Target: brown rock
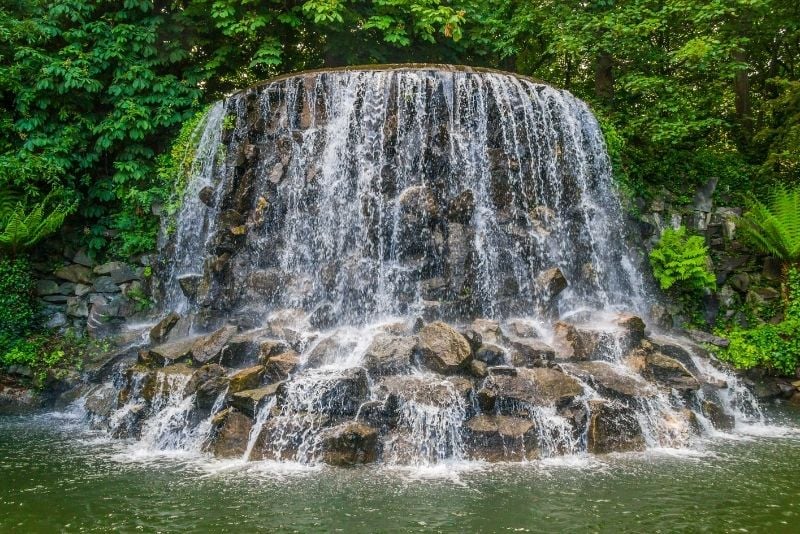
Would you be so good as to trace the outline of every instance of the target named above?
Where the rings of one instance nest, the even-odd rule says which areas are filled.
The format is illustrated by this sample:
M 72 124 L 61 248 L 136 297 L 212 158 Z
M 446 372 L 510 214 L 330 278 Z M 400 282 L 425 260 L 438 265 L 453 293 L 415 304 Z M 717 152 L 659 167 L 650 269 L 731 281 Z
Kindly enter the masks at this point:
M 249 436 L 253 423 L 252 419 L 233 408 L 227 408 L 215 416 L 212 423 L 216 429 L 216 434 L 211 446 L 214 456 L 218 458 L 237 458 L 242 456 L 246 451 L 249 440 Z
M 72 264 L 55 271 L 54 275 L 59 278 L 70 282 L 91 285 L 93 281 L 92 270 L 85 266 L 77 264 Z
M 545 367 L 555 359 L 555 352 L 553 348 L 540 340 L 534 339 L 516 339 L 509 342 L 511 349 L 511 361 L 514 366 L 521 367 Z
M 609 363 L 597 361 L 579 362 L 561 365 L 564 370 L 588 383 L 600 393 L 606 396 L 628 399 L 639 397 L 647 397 L 653 395 L 652 387 L 642 379 L 634 375 L 622 374 L 616 370 Z
M 196 339 L 191 349 L 192 357 L 194 361 L 202 365 L 220 357 L 222 351 L 226 344 L 237 333 L 237 327 L 230 325 L 226 325 L 212 333 Z
M 602 454 L 614 452 L 642 451 L 645 447 L 645 443 L 641 428 L 632 409 L 600 400 L 589 400 L 590 413 L 587 434 L 587 451 L 596 454 Z
M 445 323 L 438 321 L 426 325 L 420 330 L 417 351 L 423 364 L 434 371 L 445 374 L 453 374 L 467 366 L 471 357 L 471 349 L 466 339 L 454 329 Z
M 338 466 L 349 466 L 375 462 L 378 455 L 378 434 L 375 429 L 359 422 L 348 422 L 326 430 L 321 434 L 322 458 L 326 464 Z
M 269 357 L 265 364 L 264 379 L 273 382 L 284 380 L 298 368 L 300 361 L 300 356 L 295 352 L 291 350 L 275 356 Z
M 275 396 L 282 382 L 278 382 L 270 385 L 255 389 L 245 390 L 234 393 L 231 397 L 231 406 L 251 417 L 255 417 L 258 410 L 269 397 Z
M 582 394 L 583 390 L 578 381 L 558 370 L 546 368 L 524 369 L 517 369 L 517 376 L 491 374 L 478 394 L 479 401 L 484 411 L 497 410 L 500 414 L 511 415 L 528 416 L 530 406 L 562 406 L 569 403 L 576 397 Z
M 229 386 L 229 393 L 235 393 L 246 390 L 251 390 L 256 388 L 260 385 L 262 377 L 264 373 L 264 367 L 260 365 L 246 368 L 239 371 L 230 377 Z
M 523 418 L 499 415 L 479 415 L 467 421 L 465 425 L 465 438 L 469 456 L 474 459 L 489 461 L 518 461 L 534 459 L 538 457 L 538 442 L 535 424 L 528 418 Z
M 163 318 L 151 329 L 149 334 L 150 340 L 154 343 L 163 343 L 167 338 L 169 334 L 178 322 L 181 316 L 171 311 L 168 315 Z
M 413 336 L 401 336 L 386 334 L 378 334 L 373 339 L 364 356 L 364 366 L 371 376 L 381 376 L 401 373 L 410 369 L 412 360 L 417 342 L 417 338 Z

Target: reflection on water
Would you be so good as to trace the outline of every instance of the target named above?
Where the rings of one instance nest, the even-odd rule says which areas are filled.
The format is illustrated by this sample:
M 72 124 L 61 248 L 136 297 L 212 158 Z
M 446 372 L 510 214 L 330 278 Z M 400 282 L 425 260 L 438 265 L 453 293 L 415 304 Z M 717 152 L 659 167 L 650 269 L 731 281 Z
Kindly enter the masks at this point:
M 214 461 L 185 453 L 142 456 L 130 442 L 108 439 L 86 431 L 82 420 L 62 414 L 22 418 L 0 418 L 0 532 L 141 530 L 150 531 L 222 531 L 226 530 L 313 531 L 504 531 L 741 531 L 795 532 L 800 521 L 800 487 L 797 483 L 797 467 L 800 463 L 800 434 L 793 430 L 800 420 L 797 414 L 784 414 L 785 427 L 754 428 L 752 433 L 707 440 L 699 450 L 654 449 L 640 454 L 562 457 L 524 464 L 443 463 L 426 469 L 365 467 L 351 470 L 269 462 Z

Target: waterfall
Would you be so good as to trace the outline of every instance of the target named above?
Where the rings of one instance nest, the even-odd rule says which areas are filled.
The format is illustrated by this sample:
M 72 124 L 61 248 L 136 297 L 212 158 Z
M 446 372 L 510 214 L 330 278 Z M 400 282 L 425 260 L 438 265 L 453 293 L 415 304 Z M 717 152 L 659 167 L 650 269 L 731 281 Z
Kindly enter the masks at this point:
M 283 77 L 235 94 L 212 106 L 194 133 L 195 159 L 183 163 L 189 178 L 179 212 L 165 219 L 159 275 L 162 312 L 177 312 L 193 326 L 191 342 L 205 343 L 202 358 L 160 368 L 147 359 L 85 401 L 95 423 L 154 450 L 210 451 L 222 457 L 349 465 L 373 461 L 424 466 L 447 460 L 519 460 L 691 445 L 697 435 L 717 435 L 765 420 L 756 401 L 736 377 L 713 366 L 699 348 L 675 336 L 654 336 L 641 320 L 653 299 L 646 287 L 641 254 L 629 241 L 599 125 L 587 105 L 561 89 L 509 74 L 463 68 L 418 66 L 324 71 Z M 113 410 L 101 408 L 120 389 Z

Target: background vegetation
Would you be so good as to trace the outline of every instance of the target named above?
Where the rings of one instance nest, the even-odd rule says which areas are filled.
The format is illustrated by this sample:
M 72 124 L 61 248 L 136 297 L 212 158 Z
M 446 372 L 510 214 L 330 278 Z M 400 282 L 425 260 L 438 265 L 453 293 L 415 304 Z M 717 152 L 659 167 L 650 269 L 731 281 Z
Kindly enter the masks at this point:
M 0 7 L 0 191 L 12 191 L 32 204 L 53 195 L 76 209 L 68 221 L 82 230 L 83 245 L 97 258 L 127 257 L 153 249 L 158 221 L 153 213 L 174 200 L 174 173 L 157 171 L 173 169 L 181 155 L 168 152 L 172 141 L 193 116 L 226 93 L 280 73 L 326 66 L 412 61 L 460 63 L 505 69 L 547 80 L 589 101 L 601 119 L 619 182 L 627 194 L 647 199 L 667 191 L 688 203 L 696 186 L 713 176 L 719 178 L 717 194 L 735 201 L 745 192 L 761 197 L 775 185 L 800 183 L 800 4 L 795 0 L 321 0 L 260 1 L 242 0 L 5 0 Z M 192 128 L 179 134 L 185 140 Z

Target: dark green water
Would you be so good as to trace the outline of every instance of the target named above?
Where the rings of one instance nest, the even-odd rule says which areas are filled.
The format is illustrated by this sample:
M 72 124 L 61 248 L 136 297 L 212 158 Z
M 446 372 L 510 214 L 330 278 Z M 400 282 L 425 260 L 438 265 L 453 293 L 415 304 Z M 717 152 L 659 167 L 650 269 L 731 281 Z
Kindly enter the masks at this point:
M 648 532 L 699 531 L 800 532 L 800 434 L 761 429 L 766 436 L 711 440 L 692 453 L 663 452 L 534 464 L 485 467 L 448 466 L 418 471 L 371 467 L 351 470 L 296 468 L 264 464 L 246 466 L 201 461 L 185 457 L 153 457 L 138 451 L 133 445 L 106 440 L 68 419 L 51 416 L 0 419 L 0 532 L 117 531 L 291 532 L 326 531 L 361 532 L 414 531 L 505 532 Z M 792 427 L 798 424 L 797 414 L 790 414 Z

